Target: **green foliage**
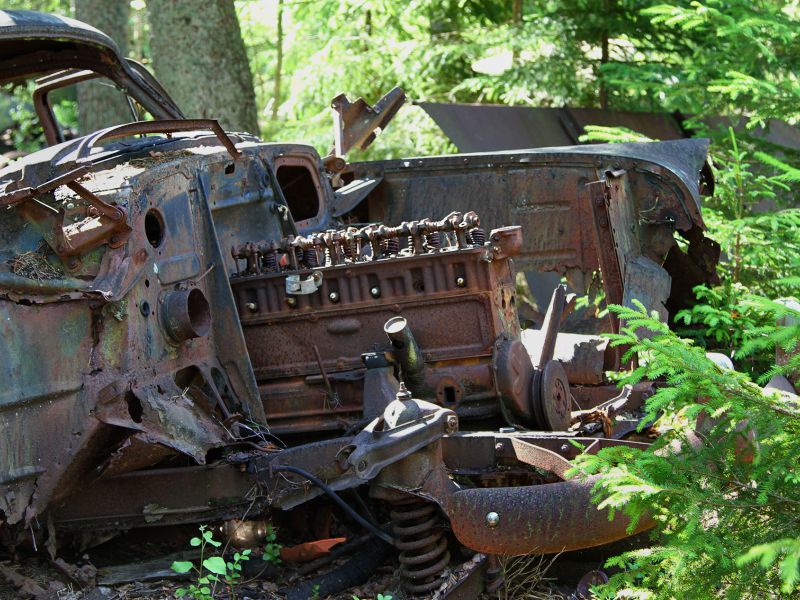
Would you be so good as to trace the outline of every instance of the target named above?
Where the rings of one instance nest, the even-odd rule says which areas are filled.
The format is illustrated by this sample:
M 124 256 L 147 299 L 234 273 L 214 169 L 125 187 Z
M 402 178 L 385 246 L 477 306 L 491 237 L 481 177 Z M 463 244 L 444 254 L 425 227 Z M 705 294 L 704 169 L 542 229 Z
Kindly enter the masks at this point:
M 68 14 L 71 9 L 71 4 L 70 0 L 6 0 L 3 4 L 3 10 L 35 10 L 44 12 L 48 12 L 60 14 Z
M 8 116 L 8 123 L 3 125 L 8 127 L 7 141 L 18 151 L 27 153 L 37 150 L 44 145 L 44 134 L 33 107 L 32 94 L 34 87 L 33 81 L 26 84 L 7 85 L 0 89 L 0 104 Z
M 751 329 L 746 336 L 746 340 L 740 352 L 744 357 L 768 352 L 779 355 L 777 363 L 760 377 L 759 382 L 764 383 L 775 375 L 784 375 L 789 376 L 800 373 L 800 310 L 785 301 L 774 301 L 763 297 L 751 296 L 745 299 L 744 304 L 761 313 L 772 323 L 779 323 L 777 327 L 770 325 L 762 325 Z M 794 283 L 796 289 L 800 289 L 800 278 L 795 278 Z
M 217 549 L 222 546 L 222 542 L 215 540 L 212 533 L 204 524 L 199 527 L 200 536 L 191 538 L 188 544 L 192 547 L 200 549 L 200 557 L 197 565 L 191 561 L 176 561 L 172 563 L 171 568 L 175 573 L 184 574 L 194 571 L 196 578 L 188 587 L 176 590 L 176 598 L 188 597 L 197 600 L 213 600 L 217 584 L 222 583 L 228 588 L 228 597 L 235 600 L 236 597 L 233 586 L 241 576 L 242 562 L 249 560 L 251 551 L 247 549 L 233 554 L 232 560 L 227 561 L 224 556 L 216 554 L 208 556 L 210 549 Z
M 638 68 L 650 75 L 649 91 L 662 94 L 680 110 L 691 109 L 689 104 L 701 107 L 704 114 L 747 114 L 753 126 L 764 123 L 771 118 L 797 120 L 800 95 L 795 69 L 800 53 L 797 6 L 791 3 L 771 0 L 707 0 L 702 1 L 663 3 L 642 10 L 665 35 L 684 38 L 676 47 L 678 61 L 662 62 L 653 68 Z
M 669 598 L 751 598 L 775 595 L 778 589 L 788 596 L 797 591 L 797 540 L 786 536 L 795 529 L 800 508 L 800 491 L 796 460 L 800 448 L 800 407 L 779 396 L 766 394 L 744 374 L 722 369 L 707 358 L 702 348 L 677 335 L 638 304 L 636 309 L 613 307 L 625 324 L 620 333 L 612 336 L 612 344 L 629 348 L 627 355 L 638 354 L 639 364 L 622 382 L 631 383 L 644 379 L 663 379 L 666 384 L 647 400 L 645 421 L 654 420 L 662 435 L 645 451 L 619 446 L 579 457 L 576 469 L 586 474 L 601 474 L 594 493 L 600 507 L 625 512 L 635 524 L 646 514 L 655 519 L 654 546 L 626 553 L 607 562 L 621 569 L 600 591 L 600 597 Z M 787 343 L 779 327 L 763 328 L 762 335 L 773 343 Z M 639 338 L 636 331 L 648 331 L 651 336 Z M 795 327 L 794 345 L 800 338 Z
M 715 195 L 705 203 L 703 215 L 712 236 L 721 245 L 722 255 L 718 268 L 723 284 L 713 287 L 700 286 L 694 289 L 698 302 L 695 306 L 676 315 L 675 322 L 692 326 L 691 330 L 682 332 L 693 337 L 707 349 L 725 353 L 733 359 L 737 367 L 754 375 L 764 373 L 772 364 L 775 357 L 748 340 L 757 331 L 774 323 L 774 311 L 766 310 L 762 304 L 753 304 L 751 294 L 773 298 L 799 295 L 800 288 L 800 208 L 781 208 L 792 196 L 793 189 L 788 185 L 796 182 L 799 170 L 763 152 L 755 152 L 752 142 L 742 141 L 730 127 L 725 137 L 718 139 L 712 149 L 712 160 L 715 177 Z M 781 171 L 766 174 L 764 165 Z M 752 157 L 758 158 L 762 164 L 755 163 Z M 769 211 L 770 205 L 779 209 Z
M 794 167 L 764 152 L 756 152 L 755 155 L 758 159 L 783 173 L 773 178 L 777 181 L 796 183 L 800 183 L 800 169 Z
M 262 557 L 262 560 L 276 564 L 281 564 L 280 552 L 283 545 L 277 543 L 277 533 L 274 527 L 270 523 L 267 527 L 264 550 Z
M 781 587 L 782 592 L 788 594 L 793 591 L 800 580 L 800 539 L 784 538 L 771 543 L 755 546 L 737 560 L 737 566 L 741 566 L 758 559 L 761 568 L 768 569 L 773 566 L 780 557 L 779 570 L 783 583 Z
M 657 141 L 645 135 L 625 127 L 613 127 L 589 125 L 585 127 L 586 133 L 579 138 L 581 142 L 610 143 L 628 143 L 632 142 L 636 143 Z
M 756 211 L 766 201 L 778 206 L 785 202 L 780 195 L 787 195 L 792 190 L 785 182 L 786 174 L 765 175 L 752 161 L 753 145 L 741 143 L 730 127 L 727 138 L 714 146 L 713 159 L 715 182 L 715 194 L 704 209 L 704 217 L 726 256 L 721 265 L 721 275 L 733 283 L 742 283 L 754 292 L 773 296 L 793 293 L 782 283 L 786 278 L 798 273 L 800 268 L 800 209 L 790 208 L 770 212 Z M 761 152 L 760 157 L 776 164 L 781 162 Z
M 751 126 L 768 123 L 773 117 L 795 123 L 800 116 L 796 67 L 800 58 L 800 15 L 796 3 L 771 0 L 714 0 L 665 2 L 657 0 L 521 0 L 517 2 L 465 0 L 413 0 L 284 2 L 282 16 L 282 95 L 274 99 L 278 45 L 276 4 L 267 0 L 240 0 L 237 4 L 266 127 L 264 133 L 270 139 L 305 139 L 326 152 L 331 140 L 328 101 L 341 91 L 373 101 L 394 85 L 401 85 L 413 100 L 456 102 L 485 102 L 539 106 L 603 106 L 629 110 L 678 111 L 699 116 L 747 116 Z M 367 156 L 415 155 L 453 150 L 423 111 L 415 108 L 414 127 L 395 122 Z M 268 118 L 276 101 L 279 105 L 276 121 Z
M 770 328 L 775 321 L 770 314 L 761 309 L 748 300 L 749 291 L 742 285 L 729 282 L 717 287 L 698 286 L 693 290 L 698 302 L 689 309 L 679 311 L 675 316 L 675 322 L 694 327 L 691 330 L 678 332 L 691 336 L 706 349 L 724 353 L 732 359 L 739 370 L 744 370 L 750 373 L 762 373 L 774 363 L 774 353 L 769 353 L 765 347 L 759 353 L 754 346 L 748 353 L 742 351 L 746 341 L 751 338 L 756 328 Z

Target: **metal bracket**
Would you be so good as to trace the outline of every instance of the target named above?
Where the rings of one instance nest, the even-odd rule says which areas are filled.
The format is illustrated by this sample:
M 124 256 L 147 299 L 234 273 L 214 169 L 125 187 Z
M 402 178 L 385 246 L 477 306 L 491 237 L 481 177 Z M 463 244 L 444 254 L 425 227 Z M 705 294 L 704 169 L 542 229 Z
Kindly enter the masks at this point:
M 606 304 L 622 304 L 624 291 L 623 276 L 617 253 L 614 233 L 611 227 L 608 205 L 609 200 L 608 185 L 605 179 L 587 184 L 594 219 L 598 257 L 606 296 Z M 612 332 L 617 333 L 619 329 L 619 320 L 614 314 L 609 312 L 609 316 Z
M 343 93 L 333 99 L 331 105 L 334 111 L 334 146 L 333 157 L 344 157 L 354 146 L 364 150 L 376 139 L 376 132 L 385 128 L 406 100 L 405 92 L 400 87 L 395 87 L 385 95 L 373 106 L 369 106 L 363 98 L 359 98 L 351 103 Z
M 365 481 L 372 479 L 386 466 L 396 463 L 457 429 L 458 420 L 454 412 L 431 403 L 419 400 L 395 400 L 387 408 L 383 416 L 376 419 L 354 438 L 349 446 L 343 449 L 341 461 L 344 465 L 354 468 L 356 476 Z M 391 415 L 411 413 L 417 412 L 416 418 L 392 426 Z
M 316 292 L 322 283 L 323 275 L 322 270 L 314 270 L 310 276 L 304 279 L 298 274 L 287 275 L 286 280 L 286 295 L 308 295 Z

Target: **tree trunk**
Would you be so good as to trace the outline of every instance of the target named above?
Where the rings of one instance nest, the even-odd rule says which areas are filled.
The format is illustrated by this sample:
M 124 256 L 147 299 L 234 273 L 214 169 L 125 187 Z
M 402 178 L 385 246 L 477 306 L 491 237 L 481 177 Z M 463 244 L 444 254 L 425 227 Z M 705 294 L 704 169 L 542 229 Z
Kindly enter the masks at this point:
M 278 116 L 281 100 L 282 71 L 283 65 L 283 0 L 278 0 L 277 17 L 276 61 L 274 81 L 274 86 L 273 101 L 271 113 L 271 117 L 272 121 L 276 121 Z
M 514 34 L 515 38 L 519 35 L 519 31 L 522 21 L 522 12 L 523 6 L 522 0 L 513 0 L 512 7 L 512 21 L 514 25 Z M 512 65 L 516 65 L 518 62 L 520 49 L 517 40 L 515 39 L 512 44 Z
M 126 97 L 121 91 L 112 88 L 100 81 L 91 81 L 77 85 L 77 91 L 80 134 L 89 133 L 98 129 L 127 122 L 133 119 Z M 76 18 L 89 24 L 107 34 L 115 41 L 123 56 L 126 56 L 128 41 L 128 22 L 130 10 L 130 0 L 75 0 Z
M 608 90 L 605 80 L 605 76 L 602 71 L 603 65 L 607 64 L 609 60 L 609 33 L 607 29 L 604 29 L 601 35 L 601 54 L 600 65 L 597 71 L 597 75 L 600 83 L 599 88 L 599 98 L 600 108 L 604 109 L 608 109 Z M 603 4 L 605 13 L 610 19 L 612 10 L 613 0 L 604 0 Z
M 253 82 L 233 0 L 147 0 L 151 39 L 151 49 L 155 73 L 162 84 L 189 118 L 213 118 L 219 120 L 226 129 L 258 133 L 258 125 Z

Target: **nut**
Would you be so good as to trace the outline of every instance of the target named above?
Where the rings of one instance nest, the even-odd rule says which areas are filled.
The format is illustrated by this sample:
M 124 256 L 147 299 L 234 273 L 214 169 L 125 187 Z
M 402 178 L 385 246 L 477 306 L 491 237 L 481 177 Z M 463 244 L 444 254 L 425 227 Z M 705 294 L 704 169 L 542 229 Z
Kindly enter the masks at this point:
M 459 287 L 463 287 L 466 285 L 466 281 L 464 277 L 458 277 L 456 280 L 456 285 Z
M 338 302 L 340 297 L 338 292 L 334 291 L 333 291 L 329 293 L 329 298 L 331 302 Z
M 252 312 L 256 312 L 258 309 L 258 305 L 254 302 L 248 302 L 246 305 L 247 309 L 251 311 Z
M 297 304 L 297 299 L 291 296 L 290 296 L 286 298 L 286 302 L 289 307 L 295 307 Z
M 453 433 L 458 430 L 458 419 L 457 415 L 453 414 L 449 414 L 446 418 L 446 427 L 448 433 Z
M 380 289 L 377 287 L 372 287 L 370 291 L 371 295 L 375 298 L 378 298 L 381 294 Z

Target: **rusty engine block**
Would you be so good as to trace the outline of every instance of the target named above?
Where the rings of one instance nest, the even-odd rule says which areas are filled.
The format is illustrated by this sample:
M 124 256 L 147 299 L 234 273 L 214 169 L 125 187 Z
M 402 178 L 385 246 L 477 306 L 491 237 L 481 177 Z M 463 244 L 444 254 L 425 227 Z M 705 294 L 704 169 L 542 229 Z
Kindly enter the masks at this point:
M 286 237 L 278 241 L 240 244 L 232 253 L 240 267 L 230 281 L 271 431 L 282 434 L 341 429 L 346 424 L 378 416 L 394 397 L 401 379 L 417 397 L 429 398 L 467 418 L 497 416 L 501 397 L 512 405 L 528 403 L 529 383 L 513 373 L 517 363 L 531 360 L 521 343 L 513 268 L 510 257 L 520 250 L 522 234 L 518 226 L 491 231 L 488 242 L 475 213 L 452 213 L 440 221 L 420 220 L 389 227 L 377 225 L 328 231 L 317 235 Z

